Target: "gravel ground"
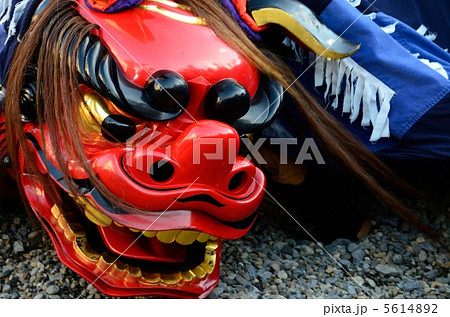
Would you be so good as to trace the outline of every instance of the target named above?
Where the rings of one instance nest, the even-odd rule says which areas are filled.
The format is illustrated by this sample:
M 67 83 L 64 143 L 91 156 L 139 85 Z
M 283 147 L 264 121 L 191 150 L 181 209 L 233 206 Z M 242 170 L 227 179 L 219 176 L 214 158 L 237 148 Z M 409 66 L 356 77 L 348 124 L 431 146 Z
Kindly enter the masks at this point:
M 222 254 L 221 281 L 208 298 L 414 298 L 450 298 L 450 258 L 448 253 L 439 248 L 437 244 L 396 218 L 391 216 L 380 215 L 373 217 L 371 233 L 359 241 L 350 241 L 346 239 L 338 239 L 327 245 L 318 244 L 304 239 L 300 229 L 284 231 L 271 225 L 266 217 L 260 217 L 251 231 L 242 239 L 225 242 Z M 48 237 L 33 228 L 24 211 L 20 210 L 5 212 L 0 215 L 0 298 L 78 298 L 108 298 L 94 289 L 89 287 L 86 281 L 60 263 Z M 445 211 L 427 216 L 434 227 L 448 236 L 450 226 L 449 207 Z M 428 209 L 428 205 L 424 203 L 421 209 Z

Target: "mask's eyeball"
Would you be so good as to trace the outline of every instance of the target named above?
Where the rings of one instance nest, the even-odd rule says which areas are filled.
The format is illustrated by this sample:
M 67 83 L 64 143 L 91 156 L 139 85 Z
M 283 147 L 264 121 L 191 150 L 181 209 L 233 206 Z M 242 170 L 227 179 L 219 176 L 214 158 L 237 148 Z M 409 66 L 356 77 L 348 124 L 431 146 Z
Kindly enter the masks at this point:
M 233 79 L 224 79 L 211 87 L 206 96 L 205 101 L 205 112 L 208 118 L 223 121 L 235 120 L 244 116 L 249 110 L 251 103 L 251 98 L 247 90 L 243 86 Z
M 114 141 L 125 142 L 136 134 L 136 126 L 131 119 L 120 115 L 112 114 L 106 117 L 105 117 L 102 123 L 102 133 L 104 138 L 110 141 Z
M 107 140 L 115 142 L 125 142 L 135 134 L 137 129 L 136 125 L 130 118 L 120 115 L 111 113 L 104 99 L 98 94 L 94 92 L 84 93 L 84 102 L 80 106 L 80 110 L 83 126 L 86 132 L 101 134 Z
M 152 98 L 154 102 L 154 107 L 165 112 L 178 112 L 182 109 L 186 108 L 189 102 L 189 88 L 187 83 L 182 76 L 174 72 L 166 71 L 158 71 L 152 75 L 152 79 L 149 83 L 146 89 L 148 96 Z
M 29 122 L 35 120 L 37 116 L 36 111 L 35 88 L 35 83 L 26 83 L 23 87 L 21 92 L 20 99 L 20 110 L 23 122 Z
M 36 66 L 29 64 L 26 71 L 24 84 L 23 84 L 20 97 L 20 110 L 23 123 L 24 122 L 30 122 L 36 119 L 37 115 L 36 110 L 36 79 L 37 71 Z

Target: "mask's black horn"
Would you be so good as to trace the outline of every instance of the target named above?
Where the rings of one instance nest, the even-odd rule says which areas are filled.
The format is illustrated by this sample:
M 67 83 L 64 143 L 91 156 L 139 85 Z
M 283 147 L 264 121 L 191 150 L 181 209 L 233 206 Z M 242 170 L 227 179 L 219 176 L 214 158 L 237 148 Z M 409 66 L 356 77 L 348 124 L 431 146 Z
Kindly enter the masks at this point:
M 173 72 L 166 72 L 160 71 L 153 75 L 147 86 L 143 88 L 136 85 L 129 81 L 122 73 L 116 62 L 98 38 L 88 34 L 82 41 L 78 50 L 77 61 L 77 68 L 80 76 L 83 83 L 100 93 L 111 101 L 117 106 L 126 112 L 136 117 L 151 121 L 160 121 L 173 119 L 179 115 L 188 104 L 189 96 L 189 92 L 187 84 L 181 76 Z M 161 96 L 164 92 L 167 96 Z M 162 105 L 161 99 L 165 101 Z
M 286 30 L 290 35 L 289 36 L 319 56 L 330 59 L 339 59 L 347 57 L 353 54 L 358 50 L 360 45 L 349 41 L 336 34 L 318 19 L 314 12 L 298 0 L 248 0 L 247 5 L 247 9 L 250 13 L 258 26 L 263 26 L 269 24 L 275 24 L 280 26 Z

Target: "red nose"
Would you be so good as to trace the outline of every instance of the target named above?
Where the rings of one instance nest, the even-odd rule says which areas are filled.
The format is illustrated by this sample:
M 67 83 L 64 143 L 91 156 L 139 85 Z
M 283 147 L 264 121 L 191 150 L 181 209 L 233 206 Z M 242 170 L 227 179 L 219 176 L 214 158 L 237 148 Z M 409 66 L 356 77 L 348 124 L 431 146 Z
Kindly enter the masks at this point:
M 255 166 L 249 161 L 237 155 L 239 147 L 239 136 L 233 128 L 224 123 L 211 120 L 202 120 L 190 125 L 178 136 L 174 142 L 163 147 L 156 147 L 150 143 L 135 149 L 131 157 L 129 155 L 124 168 L 130 176 L 144 186 L 155 188 L 160 186 L 188 186 L 195 183 L 210 187 L 225 194 L 236 195 L 246 192 L 246 188 L 250 185 L 255 174 Z

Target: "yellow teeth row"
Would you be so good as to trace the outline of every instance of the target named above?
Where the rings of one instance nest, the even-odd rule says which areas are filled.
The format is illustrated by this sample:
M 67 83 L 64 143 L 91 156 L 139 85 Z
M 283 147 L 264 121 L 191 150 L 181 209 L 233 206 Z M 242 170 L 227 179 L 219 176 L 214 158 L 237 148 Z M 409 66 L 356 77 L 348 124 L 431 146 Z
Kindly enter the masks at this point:
M 189 245 L 196 241 L 204 243 L 210 240 L 217 241 L 217 237 L 201 232 L 193 230 L 177 230 L 155 231 L 143 231 L 136 229 L 128 228 L 131 232 L 140 233 L 146 237 L 151 238 L 156 237 L 160 242 L 167 243 L 171 243 L 176 242 L 182 245 Z M 84 206 L 85 216 L 92 222 L 97 225 L 104 227 L 110 226 L 113 222 L 113 220 L 98 210 L 93 203 L 83 198 L 79 197 L 75 200 L 80 204 Z M 122 227 L 124 226 L 114 221 L 115 225 Z
M 216 250 L 218 247 L 218 242 L 212 240 L 206 241 L 204 260 L 196 267 L 190 270 L 168 274 L 162 273 L 152 273 L 142 272 L 139 267 L 134 267 L 115 259 L 115 256 L 108 252 L 100 254 L 90 248 L 85 235 L 77 225 L 69 223 L 64 217 L 57 206 L 55 204 L 51 210 L 54 220 L 63 231 L 67 239 L 72 242 L 75 250 L 79 255 L 92 262 L 95 262 L 96 266 L 103 272 L 107 272 L 116 278 L 123 279 L 128 282 L 132 282 L 147 285 L 152 285 L 160 283 L 171 285 L 191 281 L 195 278 L 201 279 L 212 273 L 216 264 Z

